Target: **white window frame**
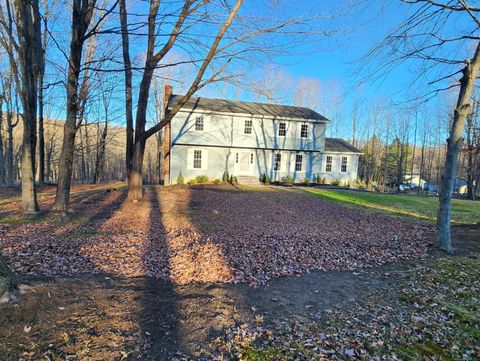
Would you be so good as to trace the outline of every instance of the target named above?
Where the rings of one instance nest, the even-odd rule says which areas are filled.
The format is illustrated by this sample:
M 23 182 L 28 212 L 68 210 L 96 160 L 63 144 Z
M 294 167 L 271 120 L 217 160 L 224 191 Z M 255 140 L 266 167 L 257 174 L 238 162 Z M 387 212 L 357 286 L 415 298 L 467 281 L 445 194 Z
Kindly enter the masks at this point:
M 346 173 L 348 168 L 347 169 L 348 161 L 348 157 L 344 156 L 342 156 L 341 163 L 341 171 L 342 173 Z
M 194 149 L 193 154 L 193 169 L 203 169 L 202 166 L 202 150 L 198 149 Z M 200 163 L 195 163 L 198 162 Z M 200 166 L 195 166 L 198 165 Z
M 308 138 L 308 124 L 304 123 L 302 125 L 301 123 L 300 133 L 300 137 L 303 138 Z
M 202 116 L 195 118 L 195 131 L 204 131 L 205 127 L 205 121 L 203 117 Z M 199 129 L 200 128 L 202 129 Z
M 282 154 L 280 153 L 274 153 L 273 166 L 273 170 L 278 172 L 281 171 L 282 159 Z M 277 158 L 278 156 L 278 160 L 277 162 Z
M 285 137 L 286 135 L 286 122 L 279 122 L 278 127 L 278 136 L 281 137 Z M 281 134 L 282 133 L 284 134 Z
M 330 173 L 332 172 L 333 164 L 333 156 L 328 156 L 327 154 L 326 159 L 326 163 L 325 172 Z
M 303 154 L 301 154 L 297 153 L 296 155 L 295 153 L 295 163 L 294 168 L 295 172 L 302 172 L 303 168 Z M 299 164 L 299 169 L 298 169 L 297 165 L 298 166 Z
M 250 119 L 246 119 L 244 125 L 244 134 L 248 134 L 248 135 L 252 134 L 253 125 L 253 121 Z

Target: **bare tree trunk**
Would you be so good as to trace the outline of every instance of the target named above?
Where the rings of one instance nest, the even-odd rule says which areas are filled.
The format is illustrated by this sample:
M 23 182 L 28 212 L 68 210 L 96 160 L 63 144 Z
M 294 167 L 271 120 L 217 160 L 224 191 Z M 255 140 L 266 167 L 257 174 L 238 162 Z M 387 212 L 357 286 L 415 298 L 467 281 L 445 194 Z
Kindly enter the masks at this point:
M 3 144 L 3 95 L 1 99 L 0 97 L 0 185 L 6 184 L 5 169 L 4 147 Z
M 39 186 L 43 186 L 45 181 L 45 150 L 44 127 L 44 86 L 45 64 L 46 52 L 48 36 L 47 23 L 49 14 L 48 5 L 48 0 L 43 0 L 44 13 L 43 20 L 44 25 L 42 43 L 38 80 L 38 124 L 39 128 L 38 135 L 38 153 L 39 157 L 38 162 L 38 182 Z
M 122 47 L 124 64 L 125 78 L 125 88 L 126 116 L 126 160 L 127 178 L 130 174 L 132 165 L 134 136 L 133 120 L 132 85 L 132 76 L 131 63 L 129 51 L 129 41 L 127 15 L 125 0 L 119 0 L 120 13 L 120 17 L 122 36 Z
M 129 178 L 128 187 L 128 197 L 130 201 L 136 202 L 142 199 L 143 195 L 143 163 L 145 148 L 145 141 L 138 141 L 134 143 L 132 166 Z
M 105 160 L 106 140 L 108 132 L 108 122 L 106 122 L 101 135 L 100 138 L 98 147 L 94 173 L 92 184 L 93 183 L 95 184 L 100 182 L 101 180 L 102 175 L 104 167 Z
M 38 208 L 35 181 L 35 171 L 36 133 L 37 107 L 37 85 L 40 56 L 41 52 L 40 23 L 40 18 L 38 0 L 34 1 L 28 1 L 16 0 L 15 4 L 17 19 L 17 25 L 19 40 L 19 47 L 18 51 L 22 77 L 22 89 L 21 93 L 23 108 L 23 123 L 22 166 L 21 174 L 22 180 L 22 207 L 25 212 L 38 212 Z
M 7 157 L 6 161 L 7 177 L 7 184 L 11 186 L 14 184 L 14 155 L 13 132 L 14 126 L 13 126 L 12 116 L 11 112 L 7 112 L 6 121 L 7 119 Z
M 477 43 L 475 54 L 472 60 L 468 60 L 463 70 L 463 75 L 460 81 L 460 89 L 457 104 L 455 110 L 449 138 L 447 140 L 447 150 L 445 158 L 444 169 L 441 181 L 441 187 L 439 199 L 439 207 L 437 219 L 437 238 L 441 249 L 447 252 L 452 252 L 450 223 L 451 219 L 451 202 L 454 184 L 453 183 L 456 173 L 459 150 L 462 142 L 462 135 L 466 117 L 468 116 L 471 106 L 471 96 L 475 81 L 479 73 L 480 61 L 480 43 Z
M 43 71 L 39 74 L 38 88 L 38 125 L 38 141 L 39 139 L 38 148 L 38 153 L 39 157 L 38 162 L 38 182 L 39 186 L 43 186 L 45 178 L 45 152 L 44 129 L 44 107 L 43 84 L 44 76 Z
M 76 132 L 77 130 L 77 118 L 79 109 L 78 98 L 78 90 L 80 70 L 85 35 L 91 20 L 96 0 L 73 0 L 72 8 L 72 27 L 68 73 L 68 78 L 66 86 L 67 90 L 67 99 L 66 120 L 64 126 L 64 130 L 63 141 L 59 164 L 58 183 L 55 201 L 54 210 L 67 214 L 68 210 L 71 182 L 74 154 Z

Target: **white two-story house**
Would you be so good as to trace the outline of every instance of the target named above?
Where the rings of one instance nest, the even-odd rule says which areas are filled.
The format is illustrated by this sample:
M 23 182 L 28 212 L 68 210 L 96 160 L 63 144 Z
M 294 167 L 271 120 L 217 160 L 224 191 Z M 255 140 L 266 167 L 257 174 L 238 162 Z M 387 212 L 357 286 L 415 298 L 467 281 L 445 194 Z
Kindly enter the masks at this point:
M 299 107 L 196 97 L 189 100 L 166 127 L 163 175 L 165 184 L 175 184 L 180 171 L 186 180 L 205 174 L 211 179 L 221 178 L 225 171 L 241 180 L 258 179 L 264 172 L 273 181 L 283 179 L 287 176 L 291 176 L 295 182 L 302 182 L 306 178 L 314 180 L 317 175 L 331 182 L 335 180 L 352 182 L 356 180 L 360 151 L 342 139 L 325 138 L 325 133 L 329 120 L 311 109 Z M 167 111 L 182 98 L 177 95 L 167 95 Z

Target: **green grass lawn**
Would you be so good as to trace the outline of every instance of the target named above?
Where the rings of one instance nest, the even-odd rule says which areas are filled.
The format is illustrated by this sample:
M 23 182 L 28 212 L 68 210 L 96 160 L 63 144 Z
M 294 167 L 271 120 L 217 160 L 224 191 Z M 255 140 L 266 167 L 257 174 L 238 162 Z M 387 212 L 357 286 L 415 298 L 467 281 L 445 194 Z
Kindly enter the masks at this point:
M 362 192 L 343 190 L 326 190 L 315 188 L 308 188 L 304 191 L 322 199 L 346 206 L 357 207 L 368 209 L 374 212 L 399 216 L 406 216 L 429 221 L 435 221 L 438 207 L 438 199 L 435 197 L 426 197 L 410 195 L 402 195 Z M 474 224 L 480 222 L 480 201 L 475 201 L 454 199 L 452 205 L 452 222 L 458 224 Z

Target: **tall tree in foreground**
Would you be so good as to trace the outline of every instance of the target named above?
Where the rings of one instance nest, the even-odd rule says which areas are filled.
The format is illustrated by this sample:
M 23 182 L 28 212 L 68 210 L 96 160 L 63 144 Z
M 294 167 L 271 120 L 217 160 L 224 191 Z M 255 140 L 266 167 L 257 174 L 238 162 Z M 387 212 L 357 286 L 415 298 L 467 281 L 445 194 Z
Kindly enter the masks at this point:
M 38 0 L 15 0 L 15 6 L 17 22 L 18 41 L 18 59 L 20 64 L 21 74 L 21 86 L 20 95 L 23 107 L 23 127 L 22 156 L 21 160 L 22 166 L 21 172 L 22 182 L 22 208 L 28 212 L 37 212 L 38 208 L 35 181 L 36 126 L 37 118 L 37 84 L 40 65 L 41 53 L 41 26 Z
M 372 69 L 369 73 L 369 78 L 382 76 L 396 66 L 407 61 L 414 60 L 419 70 L 416 80 L 430 78 L 428 82 L 422 84 L 426 95 L 417 99 L 425 102 L 443 90 L 459 89 L 448 141 L 443 174 L 440 181 L 439 207 L 437 218 L 437 237 L 439 248 L 447 252 L 452 252 L 450 225 L 451 217 L 451 204 L 454 182 L 456 176 L 459 150 L 463 140 L 462 136 L 466 118 L 471 108 L 471 97 L 474 84 L 478 76 L 480 64 L 480 55 L 478 30 L 480 26 L 480 21 L 476 14 L 480 14 L 480 8 L 469 4 L 468 0 L 401 0 L 411 8 L 411 14 L 391 32 L 386 37 L 368 56 L 371 61 Z M 455 58 L 459 47 L 466 49 L 473 49 L 472 59 L 460 60 Z M 457 74 L 461 74 L 460 80 Z M 446 118 L 445 123 L 450 121 Z
M 437 220 L 438 234 L 437 232 L 440 248 L 448 252 L 452 251 L 450 226 L 451 216 L 451 202 L 458 161 L 458 157 L 460 149 L 463 143 L 462 137 L 466 119 L 472 107 L 471 97 L 475 82 L 479 74 L 480 64 L 480 42 L 478 42 L 472 60 L 467 60 L 465 66 L 462 71 L 462 77 L 460 80 L 460 87 L 457 104 L 454 111 L 454 115 L 449 137 L 447 140 L 447 151 L 445 160 L 444 171 L 441 180 L 439 201 L 440 200 Z
M 63 141 L 59 164 L 58 183 L 55 201 L 54 210 L 67 214 L 68 210 L 72 173 L 76 133 L 79 128 L 82 118 L 78 113 L 83 109 L 86 96 L 85 94 L 88 90 L 88 67 L 85 71 L 84 78 L 81 86 L 79 88 L 83 50 L 85 42 L 90 39 L 95 38 L 99 29 L 100 25 L 107 15 L 115 9 L 117 2 L 114 2 L 112 6 L 107 10 L 103 10 L 93 22 L 94 12 L 99 10 L 96 6 L 96 0 L 73 0 L 72 5 L 72 21 L 70 47 L 70 52 L 68 62 L 68 76 L 66 86 L 67 91 L 66 106 L 66 117 L 64 128 Z M 87 57 L 87 62 L 92 61 L 93 49 L 89 49 Z M 92 47 L 95 47 L 95 41 L 91 41 Z

